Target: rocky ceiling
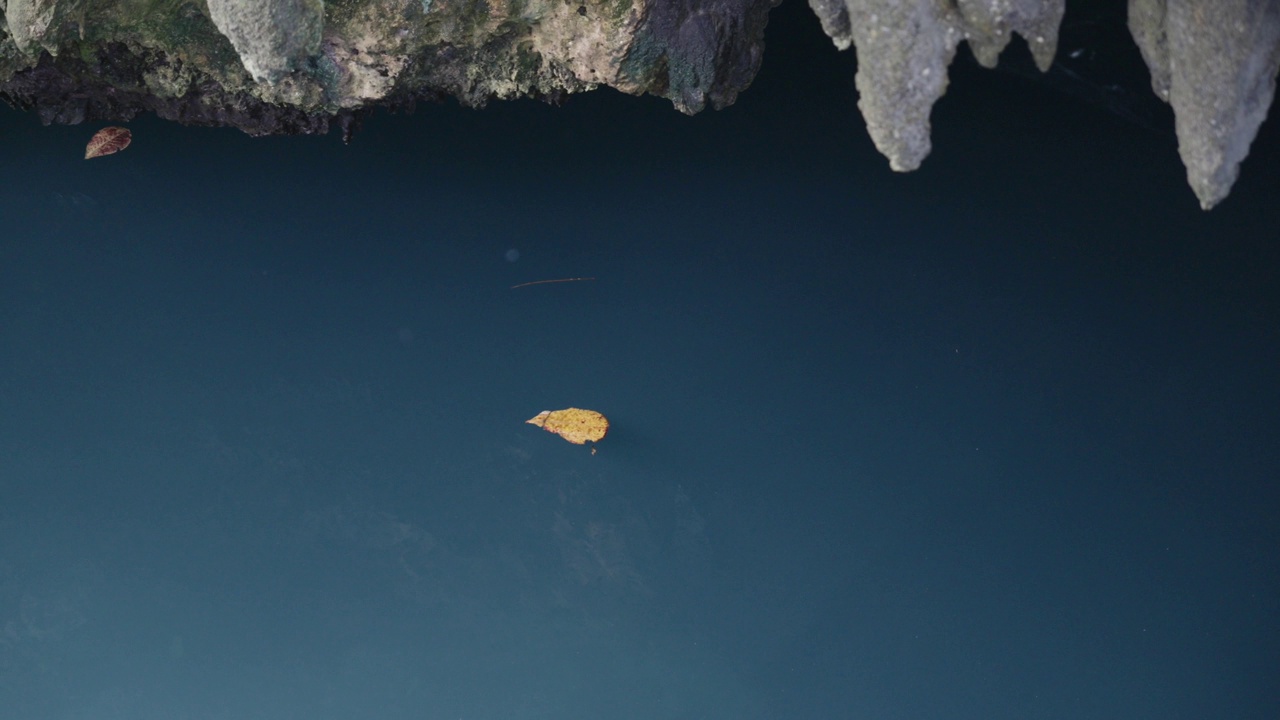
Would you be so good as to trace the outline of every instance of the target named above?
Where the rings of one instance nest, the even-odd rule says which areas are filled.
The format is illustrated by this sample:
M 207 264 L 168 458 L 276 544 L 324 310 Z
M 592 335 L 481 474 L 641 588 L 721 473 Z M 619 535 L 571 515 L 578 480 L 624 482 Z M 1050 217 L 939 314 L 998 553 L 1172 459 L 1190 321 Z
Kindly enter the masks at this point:
M 147 111 L 182 123 L 233 126 L 252 134 L 323 133 L 336 121 L 348 133 L 361 112 L 377 107 L 407 107 L 420 100 L 454 96 L 466 105 L 480 106 L 491 99 L 535 97 L 552 101 L 604 85 L 629 93 L 662 95 L 686 114 L 730 105 L 759 69 L 768 14 L 778 0 L 0 0 L 0 95 L 15 107 L 36 112 L 44 123 L 77 123 L 88 119 L 120 121 Z M 1041 71 L 1054 63 L 1065 0 L 809 0 L 825 31 L 839 49 L 857 48 L 859 105 L 872 139 L 895 171 L 917 168 L 930 151 L 930 111 L 948 87 L 948 67 L 963 40 L 984 66 L 993 67 L 1014 33 L 1023 37 Z M 1150 71 L 1152 91 L 1174 109 L 1179 149 L 1192 188 L 1206 210 L 1226 197 L 1272 100 L 1280 53 L 1280 0 L 1128 0 L 1128 27 Z

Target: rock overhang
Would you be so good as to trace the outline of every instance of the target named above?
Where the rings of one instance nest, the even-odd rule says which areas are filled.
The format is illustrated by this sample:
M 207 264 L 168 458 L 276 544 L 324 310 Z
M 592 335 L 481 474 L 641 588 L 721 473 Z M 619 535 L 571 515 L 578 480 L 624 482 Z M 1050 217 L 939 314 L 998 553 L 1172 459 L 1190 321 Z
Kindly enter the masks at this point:
M 17 107 L 37 112 L 43 122 L 120 121 L 147 111 L 182 123 L 233 126 L 255 135 L 326 132 L 335 122 L 349 131 L 360 113 L 378 107 L 396 108 L 450 96 L 477 108 L 492 100 L 531 97 L 552 101 L 607 85 L 626 93 L 663 96 L 684 113 L 729 106 L 752 81 L 760 67 L 768 14 L 781 0 L 115 0 L 8 0 L 0 40 L 0 94 Z M 1023 38 L 1041 71 L 1054 61 L 1066 0 L 810 0 L 810 5 L 837 49 L 856 49 L 858 104 L 873 142 L 895 171 L 917 169 L 930 152 L 931 107 L 947 91 L 949 66 L 963 41 L 982 65 L 993 68 L 1015 34 Z M 1280 3 L 1276 0 L 1129 0 L 1127 25 L 1151 73 L 1152 91 L 1174 109 L 1179 149 L 1190 184 L 1205 210 L 1226 198 L 1271 103 L 1280 56 Z

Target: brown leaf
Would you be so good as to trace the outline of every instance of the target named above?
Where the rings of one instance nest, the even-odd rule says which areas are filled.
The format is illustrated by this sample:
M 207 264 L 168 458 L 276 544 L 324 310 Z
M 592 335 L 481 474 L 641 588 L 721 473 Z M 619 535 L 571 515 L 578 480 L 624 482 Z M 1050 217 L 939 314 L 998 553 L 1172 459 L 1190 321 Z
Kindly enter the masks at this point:
M 525 422 L 542 428 L 547 431 L 557 434 L 569 442 L 580 445 L 589 442 L 597 442 L 604 438 L 609 428 L 609 422 L 600 412 L 575 408 L 568 408 L 554 411 L 544 411 Z
M 131 143 L 131 133 L 127 128 L 117 127 L 107 127 L 98 131 L 90 140 L 86 148 L 85 159 L 91 159 L 97 157 L 116 153 L 126 148 Z

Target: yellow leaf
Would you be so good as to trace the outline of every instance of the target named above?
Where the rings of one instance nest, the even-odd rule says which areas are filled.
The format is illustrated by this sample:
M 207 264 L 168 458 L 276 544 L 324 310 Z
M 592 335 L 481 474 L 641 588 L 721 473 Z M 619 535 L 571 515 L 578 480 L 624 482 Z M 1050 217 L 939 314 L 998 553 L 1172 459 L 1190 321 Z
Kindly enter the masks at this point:
M 542 428 L 547 431 L 557 434 L 569 442 L 582 445 L 589 441 L 597 442 L 606 436 L 610 423 L 600 412 L 576 408 L 568 408 L 554 411 L 544 411 L 525 422 Z

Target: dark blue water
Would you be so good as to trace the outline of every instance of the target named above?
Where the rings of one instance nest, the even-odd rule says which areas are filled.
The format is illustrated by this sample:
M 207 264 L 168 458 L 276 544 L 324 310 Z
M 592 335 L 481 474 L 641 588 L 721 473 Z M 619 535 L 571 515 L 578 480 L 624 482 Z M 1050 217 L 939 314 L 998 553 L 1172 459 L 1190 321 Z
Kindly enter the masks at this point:
M 1168 137 L 1031 82 L 961 66 L 934 117 L 935 152 L 918 174 L 892 175 L 858 123 L 850 57 L 832 51 L 811 18 L 793 8 L 774 23 L 763 75 L 732 109 L 685 118 L 660 101 L 600 92 L 555 109 L 528 102 L 373 117 L 348 148 L 335 137 L 261 139 L 140 119 L 125 153 L 86 163 L 78 158 L 93 127 L 48 127 L 5 113 L 0 270 L 0 719 L 42 719 L 607 718 L 1272 718 L 1280 716 L 1280 568 L 1277 525 L 1280 400 L 1280 206 L 1274 205 L 1280 137 L 1266 127 L 1231 198 L 1208 215 L 1197 208 Z M 603 411 L 613 426 L 595 454 L 523 423 L 540 411 L 573 406 Z M 520 282 L 576 277 L 595 279 L 516 288 Z

